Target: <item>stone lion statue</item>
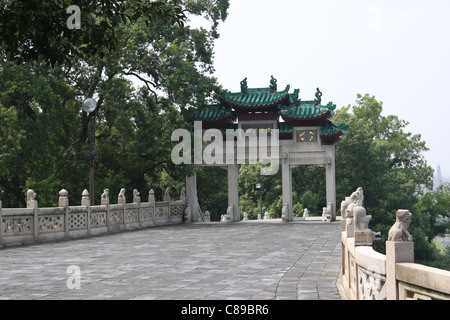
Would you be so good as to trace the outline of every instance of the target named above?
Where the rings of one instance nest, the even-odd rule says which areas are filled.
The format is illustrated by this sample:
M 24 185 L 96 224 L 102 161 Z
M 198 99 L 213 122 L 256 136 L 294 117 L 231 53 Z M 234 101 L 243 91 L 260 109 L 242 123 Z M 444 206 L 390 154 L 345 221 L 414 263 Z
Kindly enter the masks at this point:
M 366 211 L 364 207 L 360 206 L 355 206 L 353 209 L 354 222 L 354 226 L 355 230 L 360 232 L 368 230 L 368 225 L 373 216 L 369 215 L 366 215 Z
M 167 187 L 164 194 L 164 201 L 169 201 L 171 200 L 170 195 L 170 187 Z
M 118 204 L 125 204 L 126 202 L 125 193 L 125 189 L 123 188 L 122 187 L 118 195 Z
M 411 223 L 412 218 L 412 214 L 407 210 L 401 209 L 396 212 L 396 221 L 389 231 L 388 236 L 388 241 L 413 241 L 412 235 L 407 230 Z
M 101 196 L 101 199 L 108 199 L 109 197 L 109 189 L 104 189 L 104 190 Z
M 35 190 L 29 189 L 27 191 L 27 201 L 34 201 L 36 197 L 36 193 L 33 191 Z
M 359 206 L 363 206 L 364 198 L 363 192 L 363 188 L 358 186 L 357 190 L 352 193 L 349 198 L 350 202 L 345 210 L 345 216 L 348 218 L 353 218 L 353 211 L 354 207 Z

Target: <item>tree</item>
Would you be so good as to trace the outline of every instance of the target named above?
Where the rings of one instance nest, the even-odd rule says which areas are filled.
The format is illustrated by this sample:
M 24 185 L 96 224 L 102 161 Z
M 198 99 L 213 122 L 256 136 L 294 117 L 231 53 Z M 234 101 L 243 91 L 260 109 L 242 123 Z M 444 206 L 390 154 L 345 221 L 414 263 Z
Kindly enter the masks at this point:
M 426 191 L 420 198 L 415 207 L 415 215 L 413 215 L 413 222 L 411 226 L 411 231 L 419 241 L 414 240 L 420 254 L 416 260 L 421 263 L 450 270 L 450 251 L 448 250 L 441 253 L 433 240 L 438 236 L 444 236 L 450 233 L 450 185 L 443 185 L 433 191 Z
M 63 187 L 69 190 L 70 203 L 78 203 L 81 192 L 86 186 L 88 179 L 87 165 L 89 121 L 95 115 L 80 112 L 81 102 L 85 97 L 93 97 L 98 101 L 95 114 L 96 128 L 96 200 L 104 188 L 109 188 L 112 195 L 124 186 L 129 198 L 134 187 L 144 194 L 151 188 L 155 188 L 156 196 L 163 194 L 165 187 L 182 188 L 176 181 L 183 180 L 191 168 L 174 165 L 169 157 L 173 143 L 170 138 L 173 129 L 189 126 L 189 110 L 199 108 L 222 89 L 211 75 L 213 42 L 218 37 L 217 30 L 218 21 L 225 21 L 228 4 L 227 0 L 207 1 L 209 2 L 176 1 L 187 15 L 205 16 L 211 23 L 211 29 L 195 28 L 160 20 L 147 24 L 145 19 L 132 19 L 126 23 L 115 25 L 114 36 L 118 44 L 116 48 L 104 55 L 94 54 L 71 60 L 70 64 L 50 65 L 39 59 L 21 63 L 15 60 L 7 61 L 11 56 L 4 47 L 0 72 L 0 117 L 0 169 L 0 187 L 3 204 L 13 206 L 23 206 L 27 187 L 37 191 L 40 205 L 54 205 L 57 200 L 57 192 Z M 129 2 L 135 4 L 141 1 Z
M 428 150 L 425 143 L 420 136 L 404 131 L 408 123 L 392 115 L 382 116 L 382 102 L 377 101 L 374 96 L 357 94 L 356 106 L 352 107 L 353 114 L 349 112 L 350 106 L 338 110 L 333 121 L 346 123 L 351 126 L 346 135 L 336 146 L 336 165 L 337 199 L 343 199 L 358 187 L 363 187 L 364 193 L 364 203 L 368 214 L 373 215 L 369 226 L 372 230 L 382 232 L 381 241 L 377 241 L 375 247 L 377 251 L 384 252 L 389 229 L 395 221 L 395 212 L 399 209 L 409 209 L 413 214 L 413 221 L 410 232 L 414 235 L 416 259 L 426 259 L 432 251 L 427 233 L 429 227 L 430 219 L 425 212 L 417 207 L 424 186 L 431 188 L 433 172 L 424 159 L 423 152 Z
M 263 192 L 262 199 L 262 207 L 263 215 L 267 210 L 272 218 L 281 217 L 282 201 L 281 169 L 274 175 L 260 175 L 261 169 L 264 165 L 259 162 L 254 164 L 248 163 L 240 165 L 239 172 L 239 202 L 241 214 L 246 211 L 249 219 L 256 219 L 261 212 L 260 205 L 260 195 L 254 191 L 254 183 L 260 183 Z
M 74 152 L 73 143 L 76 138 L 78 131 L 73 125 L 74 121 L 79 115 L 79 106 L 75 99 L 74 90 L 65 83 L 60 81 L 62 76 L 61 69 L 48 70 L 36 64 L 18 65 L 7 63 L 2 66 L 0 74 L 0 187 L 3 191 L 2 198 L 5 206 L 25 206 L 25 189 L 29 187 L 39 190 L 39 199 L 44 204 L 56 201 L 59 189 L 69 181 L 76 186 L 82 176 L 81 172 L 87 168 Z M 68 167 L 72 170 L 66 170 L 67 165 L 80 164 Z
M 428 214 L 429 224 L 429 230 L 427 230 L 427 235 L 431 240 L 437 236 L 445 236 L 450 230 L 450 185 L 446 184 L 443 184 L 435 190 L 426 192 L 419 200 L 417 205 L 417 209 Z
M 119 37 L 118 30 L 128 24 L 143 20 L 148 26 L 158 23 L 183 25 L 186 19 L 181 1 L 152 1 L 140 0 L 128 1 L 52 0 L 43 1 L 21 0 L 3 0 L 0 7 L 0 51 L 7 61 L 14 61 L 18 63 L 34 61 L 47 62 L 53 65 L 57 64 L 69 66 L 77 59 L 87 60 L 91 57 L 102 57 L 118 49 Z M 72 27 L 71 19 L 79 19 L 79 26 Z
M 219 167 L 208 167 L 201 170 L 197 171 L 197 192 L 200 206 L 203 212 L 208 211 L 210 212 L 210 217 L 211 221 L 220 221 L 221 215 L 225 214 L 228 206 L 228 189 L 227 170 Z
M 314 165 L 309 165 L 307 166 L 301 166 L 294 169 L 292 173 L 293 187 L 293 199 L 294 207 L 297 203 L 297 211 L 293 213 L 303 217 L 303 211 L 298 211 L 300 209 L 308 209 L 309 215 L 322 215 L 322 208 L 326 206 L 326 186 L 325 169 L 322 167 Z

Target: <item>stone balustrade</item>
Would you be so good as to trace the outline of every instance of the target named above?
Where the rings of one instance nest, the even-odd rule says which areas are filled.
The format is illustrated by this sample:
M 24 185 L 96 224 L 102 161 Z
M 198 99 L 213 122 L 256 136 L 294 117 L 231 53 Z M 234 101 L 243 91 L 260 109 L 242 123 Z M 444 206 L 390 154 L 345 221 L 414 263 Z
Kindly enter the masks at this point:
M 414 263 L 414 243 L 411 235 L 407 232 L 412 216 L 408 210 L 398 210 L 396 222 L 389 232 L 389 237 L 386 243 L 386 255 L 376 252 L 371 245 L 367 244 L 367 235 L 362 241 L 358 238 L 359 232 L 355 231 L 354 212 L 351 212 L 352 208 L 349 196 L 341 205 L 342 222 L 341 227 L 342 251 L 342 264 L 340 278 L 338 286 L 344 299 L 356 300 L 450 300 L 450 271 L 443 270 Z M 363 235 L 370 234 L 366 228 Z M 374 241 L 376 233 L 372 233 Z M 358 205 L 362 206 L 361 199 Z M 356 196 L 354 203 L 357 203 Z
M 5 246 L 76 238 L 113 232 L 161 225 L 182 223 L 186 202 L 183 189 L 180 200 L 171 200 L 167 189 L 164 201 L 155 201 L 154 193 L 151 189 L 147 202 L 141 202 L 138 191 L 133 191 L 133 202 L 127 204 L 122 194 L 118 204 L 110 204 L 107 189 L 102 196 L 102 204 L 93 206 L 89 205 L 89 194 L 86 189 L 82 192 L 81 206 L 70 206 L 67 198 L 68 192 L 63 189 L 59 192 L 58 207 L 46 208 L 39 208 L 35 193 L 31 189 L 27 194 L 27 208 L 2 208 L 0 200 L 0 247 Z

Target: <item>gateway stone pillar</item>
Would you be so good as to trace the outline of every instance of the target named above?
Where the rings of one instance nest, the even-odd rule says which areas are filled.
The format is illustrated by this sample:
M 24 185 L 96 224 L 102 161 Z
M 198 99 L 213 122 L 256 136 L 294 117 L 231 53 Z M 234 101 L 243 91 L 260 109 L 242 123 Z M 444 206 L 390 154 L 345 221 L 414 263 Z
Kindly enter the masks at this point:
M 282 191 L 284 212 L 282 214 L 283 222 L 293 221 L 292 194 L 292 170 L 290 166 L 289 156 L 288 152 L 282 152 Z
M 326 198 L 327 204 L 331 204 L 331 210 L 330 214 L 331 218 L 331 222 L 336 220 L 336 192 L 335 169 L 335 144 L 331 145 L 323 146 L 325 150 L 326 164 L 325 163 L 326 171 Z
M 232 165 L 228 165 L 228 205 L 233 204 L 233 214 L 231 218 L 231 221 L 240 221 L 239 198 L 238 186 L 238 181 L 239 165 L 237 164 L 230 164 Z
M 187 204 L 189 204 L 191 213 L 190 221 L 185 221 L 188 222 L 194 222 L 198 221 L 198 214 L 199 208 L 197 194 L 197 181 L 196 172 L 194 169 L 194 173 L 193 175 L 186 178 L 186 196 Z

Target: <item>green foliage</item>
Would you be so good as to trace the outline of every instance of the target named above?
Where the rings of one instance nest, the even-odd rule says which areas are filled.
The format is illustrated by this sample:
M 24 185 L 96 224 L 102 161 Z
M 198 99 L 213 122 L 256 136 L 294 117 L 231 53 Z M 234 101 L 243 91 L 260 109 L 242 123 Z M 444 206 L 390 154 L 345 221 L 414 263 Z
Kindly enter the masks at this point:
M 318 216 L 322 214 L 322 209 L 326 204 L 326 200 L 325 169 L 322 167 L 310 165 L 308 166 L 301 166 L 294 169 L 292 173 L 293 186 L 293 203 L 301 204 L 303 208 L 301 212 L 293 212 L 302 217 L 304 209 L 307 208 L 310 216 Z
M 443 236 L 450 231 L 450 185 L 444 184 L 435 190 L 426 192 L 420 199 L 417 205 L 417 210 L 428 214 L 426 216 L 428 224 L 427 234 L 430 240 L 431 240 L 437 236 Z
M 203 212 L 208 211 L 210 212 L 210 217 L 211 221 L 220 221 L 221 215 L 225 214 L 228 206 L 228 189 L 227 170 L 219 167 L 210 167 L 197 171 L 197 192 L 200 206 Z
M 282 203 L 282 194 L 281 169 L 274 175 L 261 175 L 260 171 L 263 165 L 259 163 L 255 164 L 246 164 L 240 165 L 239 174 L 239 181 L 240 209 L 241 213 L 247 212 L 249 219 L 256 219 L 258 214 L 260 214 L 260 196 L 254 192 L 254 183 L 261 183 L 264 192 L 263 199 L 263 215 L 267 210 L 272 218 L 281 218 Z M 293 193 L 292 195 L 294 204 L 293 209 L 294 215 L 302 217 L 304 209 L 308 207 L 309 215 L 322 215 L 322 209 L 326 204 L 325 170 L 321 167 L 315 166 L 301 166 L 294 169 L 292 175 Z
M 432 168 L 428 166 L 423 156 L 424 151 L 428 150 L 420 135 L 414 135 L 404 131 L 408 123 L 392 115 L 382 116 L 382 102 L 377 101 L 375 97 L 367 95 L 357 95 L 356 105 L 351 108 L 354 113 L 350 113 L 350 106 L 337 111 L 333 121 L 337 123 L 344 122 L 351 126 L 346 135 L 336 146 L 336 167 L 337 199 L 343 199 L 360 186 L 364 189 L 364 204 L 368 214 L 373 215 L 369 226 L 372 230 L 382 232 L 381 240 L 375 243 L 375 249 L 384 253 L 388 232 L 395 221 L 395 212 L 399 209 L 409 209 L 413 214 L 413 221 L 410 228 L 410 232 L 414 238 L 416 260 L 422 263 L 430 264 L 440 259 L 437 250 L 432 241 L 436 235 L 448 232 L 449 228 L 448 222 L 439 222 L 439 217 L 448 217 L 449 199 L 449 189 L 443 189 L 433 192 L 423 192 L 424 188 L 431 188 L 433 172 Z
M 144 200 L 152 188 L 157 199 L 161 199 L 166 188 L 170 186 L 173 199 L 178 197 L 186 175 L 192 173 L 192 168 L 174 165 L 170 158 L 172 146 L 171 134 L 175 128 L 190 128 L 189 118 L 192 112 L 213 101 L 223 90 L 212 75 L 214 41 L 218 38 L 217 25 L 226 19 L 229 0 L 197 1 L 44 1 L 36 5 L 34 1 L 6 0 L 0 4 L 0 196 L 5 207 L 24 207 L 26 189 L 35 189 L 40 206 L 55 206 L 60 188 L 68 189 L 70 204 L 79 204 L 82 190 L 89 187 L 88 145 L 90 119 L 95 115 L 80 111 L 81 101 L 87 97 L 95 97 L 98 106 L 95 113 L 97 158 L 95 162 L 96 200 L 104 188 L 109 188 L 112 202 L 122 186 L 129 200 L 134 187 L 139 190 Z M 445 268 L 449 265 L 450 250 L 441 254 L 432 241 L 435 237 L 449 232 L 450 189 L 446 185 L 435 191 L 424 191 L 424 187 L 431 189 L 433 171 L 426 163 L 422 153 L 428 150 L 420 136 L 404 131 L 408 123 L 393 115 L 383 116 L 383 103 L 367 94 L 357 96 L 356 105 L 338 109 L 333 119 L 335 123 L 345 122 L 350 128 L 344 138 L 336 146 L 336 169 L 337 199 L 343 199 L 360 186 L 364 189 L 366 211 L 373 217 L 369 228 L 382 233 L 382 240 L 376 243 L 376 250 L 383 252 L 388 231 L 394 222 L 396 209 L 409 208 L 414 218 L 409 232 L 414 236 L 416 261 Z M 274 176 L 260 176 L 262 164 L 241 165 L 239 171 L 240 211 L 248 213 L 250 219 L 255 219 L 260 212 L 260 198 L 253 189 L 254 183 L 261 183 L 264 191 L 262 209 L 274 218 L 281 216 L 282 202 L 281 170 Z M 294 215 L 301 216 L 307 207 L 311 215 L 319 215 L 326 204 L 325 169 L 317 166 L 301 166 L 293 170 L 293 191 Z M 212 220 L 217 222 L 228 207 L 227 172 L 219 167 L 197 171 L 199 201 L 202 209 L 210 211 Z M 78 4 L 82 11 L 82 30 L 67 30 L 65 8 Z M 210 21 L 210 28 L 193 28 L 186 24 L 189 17 L 201 17 Z
M 60 69 L 46 70 L 37 65 L 27 65 L 19 66 L 11 64 L 3 64 L 0 74 L 0 187 L 3 191 L 2 197 L 5 205 L 23 206 L 25 202 L 24 190 L 32 185 L 39 194 L 42 204 L 53 204 L 57 202 L 58 187 L 70 180 L 75 184 L 79 181 L 83 167 L 76 163 L 77 158 L 73 153 L 73 142 L 76 138 L 78 132 L 77 128 L 73 128 L 73 121 L 78 117 L 79 107 L 74 97 L 73 89 L 59 81 L 62 73 Z M 75 159 L 74 168 L 69 172 L 63 174 L 68 163 L 72 163 Z
M 190 128 L 189 119 L 190 111 L 200 107 L 222 90 L 212 75 L 213 42 L 218 37 L 217 30 L 218 23 L 227 17 L 228 0 L 218 0 L 205 2 L 179 1 L 74 1 L 69 4 L 80 5 L 82 13 L 82 30 L 58 30 L 59 26 L 66 28 L 65 8 L 70 5 L 63 1 L 50 1 L 36 5 L 34 1 L 18 1 L 10 0 L 0 5 L 0 53 L 2 62 L 0 66 L 0 196 L 5 207 L 25 206 L 26 189 L 35 189 L 40 206 L 56 205 L 59 189 L 68 189 L 70 203 L 79 204 L 82 190 L 89 186 L 89 122 L 94 115 L 81 112 L 81 102 L 87 97 L 94 97 L 98 103 L 95 113 L 96 141 L 95 178 L 95 199 L 99 199 L 104 188 L 110 188 L 111 201 L 123 186 L 126 190 L 128 200 L 134 188 L 139 190 L 144 200 L 150 189 L 154 189 L 157 199 L 161 199 L 165 189 L 171 186 L 174 199 L 178 197 L 186 174 L 193 171 L 187 167 L 174 165 L 170 158 L 171 150 L 175 143 L 170 140 L 174 128 Z M 203 17 L 211 22 L 211 29 L 192 28 L 181 22 L 192 16 Z M 58 26 L 43 39 L 42 30 L 49 28 L 54 20 Z M 8 20 L 6 14 L 23 18 L 24 24 L 16 24 L 16 19 Z M 69 43 L 70 51 L 66 58 L 67 49 L 59 40 Z M 103 37 L 95 38 L 96 31 L 103 32 Z M 74 37 L 77 31 L 86 38 Z
M 120 29 L 129 24 L 141 21 L 149 27 L 159 24 L 177 25 L 182 26 L 186 18 L 181 2 L 177 0 L 167 1 L 151 1 L 143 0 L 125 1 L 55 0 L 37 1 L 27 0 L 4 0 L 0 7 L 0 50 L 7 60 L 19 63 L 34 61 L 47 62 L 53 65 L 60 65 L 71 66 L 77 59 L 87 59 L 91 57 L 102 58 L 120 48 Z M 80 29 L 69 29 L 66 24 L 72 13 L 66 13 L 67 8 L 71 5 L 77 5 L 80 10 Z
M 260 183 L 263 191 L 262 202 L 262 213 L 268 212 L 271 218 L 281 217 L 282 202 L 282 198 L 281 194 L 282 190 L 281 179 L 281 170 L 278 170 L 277 174 L 273 175 L 261 175 L 260 170 L 264 165 L 259 162 L 255 164 L 246 164 L 240 165 L 239 172 L 239 201 L 241 214 L 246 211 L 249 219 L 256 219 L 261 212 L 260 205 L 260 195 L 254 191 L 254 183 Z

